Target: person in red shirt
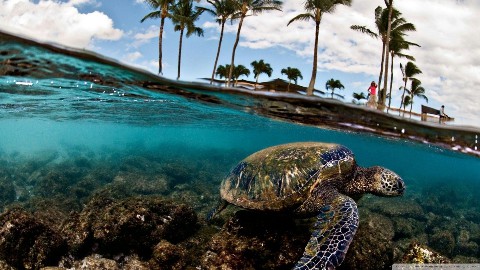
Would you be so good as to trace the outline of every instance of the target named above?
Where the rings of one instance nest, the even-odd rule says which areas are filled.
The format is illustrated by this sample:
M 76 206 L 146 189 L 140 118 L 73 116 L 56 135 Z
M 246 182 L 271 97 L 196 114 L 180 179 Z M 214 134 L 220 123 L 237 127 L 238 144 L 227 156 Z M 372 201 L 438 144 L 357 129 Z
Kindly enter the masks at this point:
M 377 106 L 377 97 L 376 99 L 377 86 L 375 82 L 373 81 L 372 81 L 370 86 L 368 89 L 368 97 L 369 97 L 367 102 L 367 106 L 372 108 L 376 108 Z

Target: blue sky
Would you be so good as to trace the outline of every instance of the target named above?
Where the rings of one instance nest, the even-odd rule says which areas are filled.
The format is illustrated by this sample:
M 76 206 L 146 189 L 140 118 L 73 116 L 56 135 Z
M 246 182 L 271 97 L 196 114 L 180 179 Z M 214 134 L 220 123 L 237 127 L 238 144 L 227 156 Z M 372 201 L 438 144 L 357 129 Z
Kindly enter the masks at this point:
M 159 20 L 149 20 L 140 24 L 141 18 L 152 10 L 142 0 L 61 0 L 0 0 L 0 29 L 41 40 L 94 51 L 122 62 L 156 73 L 158 54 L 158 34 Z M 416 63 L 423 72 L 418 78 L 426 89 L 430 106 L 439 108 L 442 103 L 446 105 L 446 112 L 456 118 L 455 124 L 480 126 L 480 110 L 478 104 L 480 100 L 480 40 L 477 36 L 480 10 L 480 2 L 476 0 L 401 0 L 395 0 L 397 7 L 408 21 L 416 25 L 418 31 L 409 34 L 407 39 L 423 46 L 407 52 L 417 59 Z M 320 26 L 319 57 L 316 89 L 324 89 L 326 81 L 331 78 L 338 79 L 345 85 L 345 90 L 338 92 L 345 96 L 344 102 L 351 102 L 353 92 L 365 92 L 371 80 L 377 81 L 380 63 L 381 45 L 380 41 L 355 32 L 348 27 L 354 24 L 365 25 L 373 30 L 374 8 L 384 4 L 384 0 L 354 0 L 351 7 L 339 6 L 335 13 L 325 15 Z M 313 51 L 314 24 L 306 22 L 295 23 L 287 27 L 287 22 L 302 11 L 303 0 L 284 0 L 283 12 L 272 12 L 246 18 L 235 63 L 250 67 L 252 61 L 262 59 L 273 67 L 272 78 L 261 74 L 260 81 L 286 77 L 280 74 L 281 68 L 292 67 L 300 69 L 304 78 L 298 84 L 306 86 L 310 80 Z M 192 37 L 183 40 L 181 80 L 192 81 L 211 76 L 219 35 L 219 29 L 210 15 L 204 14 L 197 24 L 205 30 L 204 37 Z M 176 79 L 179 33 L 174 31 L 171 23 L 167 21 L 164 36 L 164 77 Z M 237 25 L 227 26 L 219 64 L 229 64 Z M 399 63 L 405 64 L 406 60 L 396 59 L 394 66 L 393 107 L 399 107 L 401 93 L 398 89 L 402 84 Z M 420 104 L 427 104 L 423 100 L 415 98 L 413 111 L 419 111 Z M 253 75 L 245 79 L 254 80 Z M 206 5 L 204 0 L 198 4 Z

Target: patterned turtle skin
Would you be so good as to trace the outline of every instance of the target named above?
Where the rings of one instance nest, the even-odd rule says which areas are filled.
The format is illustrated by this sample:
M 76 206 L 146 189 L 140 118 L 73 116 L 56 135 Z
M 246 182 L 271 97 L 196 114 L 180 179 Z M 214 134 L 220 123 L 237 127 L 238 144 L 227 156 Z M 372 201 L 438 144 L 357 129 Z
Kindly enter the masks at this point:
M 302 142 L 275 146 L 264 149 L 249 156 L 237 164 L 222 182 L 220 189 L 221 200 L 216 208 L 212 210 L 208 218 L 212 218 L 225 208 L 229 203 L 247 209 L 261 211 L 275 212 L 303 217 L 317 217 L 312 234 L 302 257 L 296 264 L 294 269 L 334 269 L 341 264 L 358 227 L 358 211 L 356 203 L 351 197 L 360 198 L 365 192 L 381 196 L 398 196 L 403 194 L 405 187 L 403 180 L 395 173 L 385 168 L 379 167 L 364 168 L 357 166 L 353 153 L 343 145 L 315 142 Z

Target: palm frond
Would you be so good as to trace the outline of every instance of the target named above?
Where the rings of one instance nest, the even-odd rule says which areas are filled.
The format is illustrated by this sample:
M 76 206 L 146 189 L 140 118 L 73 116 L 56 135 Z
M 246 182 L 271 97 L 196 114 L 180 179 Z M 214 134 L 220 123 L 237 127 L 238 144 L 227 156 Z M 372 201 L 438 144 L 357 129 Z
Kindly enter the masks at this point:
M 423 98 L 428 104 L 428 100 L 427 96 L 426 96 L 423 94 L 417 96 L 421 98 Z
M 219 16 L 216 11 L 209 8 L 198 6 L 196 8 L 197 11 L 205 12 L 213 16 L 213 17 L 217 17 Z
M 156 9 L 159 8 L 160 4 L 161 5 L 160 1 L 156 0 L 144 0 L 144 2 L 148 4 L 152 9 Z
M 411 61 L 416 61 L 416 60 L 413 56 L 400 53 L 395 53 L 395 55 L 396 57 L 405 58 Z
M 148 14 L 144 17 L 139 21 L 143 23 L 146 19 L 156 19 L 161 17 L 161 12 L 159 11 L 154 11 Z
M 392 29 L 396 30 L 397 31 L 403 32 L 410 31 L 416 31 L 416 27 L 411 23 L 403 23 L 403 24 L 396 26 L 392 25 Z
M 292 22 L 299 21 L 309 21 L 310 19 L 314 20 L 315 18 L 313 14 L 309 13 L 303 13 L 305 14 L 300 14 L 291 19 L 288 23 L 287 26 L 291 24 Z
M 374 38 L 378 38 L 378 34 L 376 33 L 375 33 L 366 27 L 367 26 L 352 25 L 350 28 L 353 30 L 366 34 Z
M 186 37 L 189 37 L 194 34 L 197 36 L 201 37 L 202 36 L 203 38 L 204 34 L 204 30 L 201 28 L 197 27 L 189 28 L 187 26 L 187 32 Z

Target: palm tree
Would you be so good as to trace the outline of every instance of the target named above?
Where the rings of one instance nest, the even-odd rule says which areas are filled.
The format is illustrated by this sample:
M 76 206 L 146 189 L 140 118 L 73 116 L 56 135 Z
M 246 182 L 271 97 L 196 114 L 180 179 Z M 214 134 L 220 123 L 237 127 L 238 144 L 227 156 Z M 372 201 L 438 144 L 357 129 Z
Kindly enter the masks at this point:
M 385 104 L 386 94 L 381 90 L 382 78 L 384 74 L 385 61 L 388 57 L 390 53 L 387 53 L 387 42 L 390 48 L 392 44 L 392 40 L 396 39 L 400 39 L 404 36 L 406 31 L 414 31 L 416 30 L 414 25 L 410 23 L 407 23 L 405 19 L 401 17 L 401 13 L 395 8 L 392 9 L 391 24 L 389 24 L 390 10 L 387 8 L 383 8 L 379 6 L 375 10 L 375 20 L 376 32 L 369 29 L 365 26 L 353 25 L 352 24 L 351 29 L 355 30 L 368 35 L 375 38 L 380 38 L 382 42 L 382 55 L 379 76 L 378 80 L 379 94 L 379 101 Z M 391 25 L 391 38 L 387 38 L 388 30 L 388 25 Z M 392 51 L 388 47 L 388 52 Z M 389 73 L 385 69 L 385 74 Z M 382 89 L 386 91 L 386 88 Z
M 175 0 L 145 0 L 146 3 L 150 5 L 151 8 L 156 10 L 146 15 L 144 18 L 141 19 L 142 24 L 146 19 L 153 19 L 160 18 L 159 41 L 159 66 L 158 73 L 162 75 L 162 51 L 163 33 L 164 29 L 165 19 L 166 18 L 170 17 L 169 11 L 169 7 L 173 4 Z
M 375 24 L 377 32 L 372 31 L 365 26 L 356 25 L 352 25 L 350 28 L 353 30 L 363 33 L 375 38 L 381 38 L 382 44 L 382 54 L 380 70 L 378 82 L 378 87 L 382 86 L 381 85 L 384 65 L 385 54 L 386 32 L 387 28 L 386 25 L 388 22 L 388 13 L 387 9 L 383 9 L 382 7 L 378 6 L 375 10 Z M 394 13 L 398 12 L 395 8 Z
M 403 101 L 403 111 L 405 111 L 406 107 L 407 106 L 412 104 L 411 96 L 409 95 L 407 95 L 407 97 L 406 95 L 402 101 Z M 401 110 L 400 111 L 401 113 Z
M 344 87 L 342 83 L 338 80 L 334 80 L 333 78 L 327 81 L 325 86 L 328 91 L 329 89 L 333 92 L 331 93 L 332 99 L 334 95 L 334 91 L 336 88 L 340 89 L 344 89 Z M 337 94 L 337 96 L 343 97 Z
M 216 70 L 216 73 L 215 73 L 220 79 L 225 78 L 225 84 L 227 83 L 228 73 L 230 69 L 230 65 L 226 64 L 228 65 L 219 65 Z
M 405 93 L 407 89 L 406 88 L 408 80 L 410 79 L 410 80 L 415 76 L 422 73 L 422 72 L 413 62 L 409 61 L 406 65 L 405 68 L 400 63 L 400 67 L 402 71 L 403 75 L 403 79 L 404 83 L 403 90 L 400 107 L 401 108 L 404 101 Z
M 213 16 L 217 18 L 216 21 L 221 27 L 220 36 L 218 44 L 217 52 L 214 65 L 210 83 L 212 84 L 214 79 L 215 74 L 223 40 L 224 28 L 226 21 L 235 13 L 235 9 L 234 0 L 207 0 L 208 3 L 213 6 L 213 10 L 205 7 L 198 7 L 198 9 L 202 10 L 209 13 Z
M 359 102 L 363 99 L 367 100 L 367 95 L 366 97 L 364 92 L 359 93 L 355 93 L 355 91 L 352 95 L 354 99 L 353 98 L 353 103 L 356 104 L 362 104 Z
M 388 52 L 390 52 L 389 45 L 390 47 L 390 42 L 392 25 L 393 5 L 393 0 L 384 0 L 386 7 L 387 5 L 388 11 L 388 20 L 387 27 L 386 40 L 385 51 L 387 54 L 385 61 L 384 85 L 383 89 L 379 92 L 381 92 L 380 98 L 381 98 L 379 103 L 378 106 L 379 109 L 383 110 L 385 106 L 387 84 L 388 82 L 388 62 L 389 64 Z
M 321 21 L 323 13 L 333 13 L 337 5 L 345 5 L 350 6 L 353 0 L 306 0 L 304 7 L 306 13 L 300 14 L 291 19 L 287 25 L 287 26 L 296 21 L 306 21 L 313 20 L 316 26 L 314 52 L 312 74 L 311 79 L 309 85 L 307 89 L 307 95 L 313 95 L 314 87 L 316 78 L 317 70 L 317 58 L 318 44 L 319 28 Z
M 410 96 L 410 115 L 411 115 L 413 104 L 414 97 L 418 97 L 423 98 L 428 104 L 428 99 L 425 93 L 426 90 L 421 85 L 421 81 L 415 78 L 413 78 L 411 83 Z
M 203 36 L 203 30 L 195 25 L 195 21 L 198 21 L 200 14 L 204 11 L 197 9 L 196 11 L 193 7 L 193 0 L 179 0 L 175 5 L 171 6 L 171 19 L 174 25 L 174 31 L 180 31 L 179 44 L 178 60 L 177 81 L 180 77 L 181 63 L 181 59 L 183 36 L 185 29 L 186 31 L 186 36 L 187 38 L 194 34 L 198 36 Z
M 250 74 L 250 70 L 244 66 L 242 65 L 238 65 L 233 68 L 233 72 L 232 77 L 235 81 L 235 83 L 234 85 L 236 86 L 238 82 L 238 78 L 241 76 L 247 76 L 247 78 Z M 232 70 L 231 66 L 230 69 L 231 70 Z
M 285 68 L 281 70 L 281 74 L 286 75 L 289 80 L 289 83 L 287 87 L 287 92 L 290 92 L 290 87 L 289 89 L 292 79 L 296 85 L 297 83 L 298 78 L 299 78 L 303 79 L 303 77 L 300 70 L 296 68 L 287 67 L 285 70 Z
M 391 64 L 390 71 L 391 69 L 390 86 L 389 93 L 387 96 L 388 100 L 389 100 L 388 104 L 387 111 L 388 112 L 391 106 L 391 102 L 393 82 L 393 73 L 394 57 L 398 57 L 407 58 L 408 60 L 415 61 L 415 57 L 408 55 L 402 53 L 403 50 L 407 50 L 412 46 L 416 46 L 420 47 L 420 45 L 410 42 L 404 40 L 402 36 L 397 36 L 390 40 L 390 48 Z
M 278 0 L 235 0 L 235 7 L 237 11 L 233 16 L 234 19 L 239 19 L 239 23 L 232 53 L 230 68 L 228 79 L 229 84 L 233 74 L 233 70 L 236 50 L 239 42 L 240 34 L 243 22 L 249 11 L 252 15 L 256 15 L 262 13 L 263 11 L 276 10 L 281 11 L 282 2 Z
M 271 77 L 273 71 L 270 65 L 270 64 L 264 62 L 263 58 L 262 60 L 252 62 L 251 65 L 253 68 L 253 73 L 255 77 L 256 80 L 254 88 L 256 90 L 258 82 L 258 77 L 259 79 L 260 74 L 264 73 L 270 77 Z

